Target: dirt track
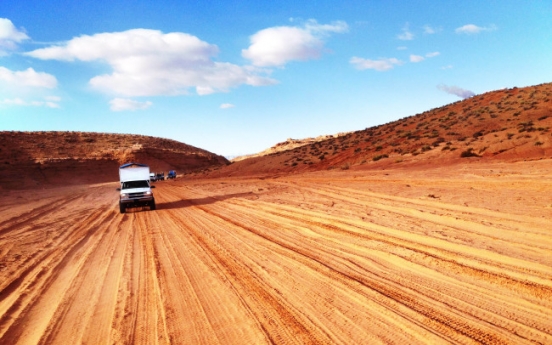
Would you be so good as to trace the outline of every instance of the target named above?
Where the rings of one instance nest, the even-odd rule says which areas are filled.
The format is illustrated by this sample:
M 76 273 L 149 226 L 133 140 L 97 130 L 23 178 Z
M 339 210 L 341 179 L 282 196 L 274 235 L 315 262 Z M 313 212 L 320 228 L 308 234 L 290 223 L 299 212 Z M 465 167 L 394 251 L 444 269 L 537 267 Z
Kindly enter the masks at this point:
M 170 181 L 156 183 L 157 211 L 139 210 L 120 215 L 117 204 L 116 183 L 47 189 L 40 192 L 8 191 L 0 201 L 0 344 L 331 344 L 552 343 L 552 168 L 550 161 L 486 166 L 466 166 L 428 171 L 329 172 L 284 178 Z

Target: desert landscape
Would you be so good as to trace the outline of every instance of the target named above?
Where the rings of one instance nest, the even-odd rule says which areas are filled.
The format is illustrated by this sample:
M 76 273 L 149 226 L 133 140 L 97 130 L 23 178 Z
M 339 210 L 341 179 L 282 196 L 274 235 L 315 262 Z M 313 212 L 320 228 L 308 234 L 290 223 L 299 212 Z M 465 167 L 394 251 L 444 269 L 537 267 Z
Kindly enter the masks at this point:
M 552 89 L 552 83 L 535 86 L 494 91 L 387 124 L 355 132 L 306 140 L 288 140 L 261 154 L 230 163 L 224 158 L 188 145 L 138 136 L 92 133 L 1 132 L 0 161 L 0 344 L 552 344 Z M 117 165 L 138 160 L 156 170 L 178 169 L 178 179 L 154 183 L 157 210 L 135 209 L 119 214 Z

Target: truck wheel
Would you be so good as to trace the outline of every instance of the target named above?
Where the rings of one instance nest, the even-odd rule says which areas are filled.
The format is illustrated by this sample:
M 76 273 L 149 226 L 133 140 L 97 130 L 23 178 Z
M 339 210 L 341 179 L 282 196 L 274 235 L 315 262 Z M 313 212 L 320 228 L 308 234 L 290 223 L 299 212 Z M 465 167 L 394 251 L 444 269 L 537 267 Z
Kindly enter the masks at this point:
M 153 200 L 150 205 L 150 210 L 156 210 L 156 208 L 155 201 Z
M 125 213 L 126 209 L 125 205 L 121 203 L 120 204 L 120 211 L 121 215 L 123 213 Z

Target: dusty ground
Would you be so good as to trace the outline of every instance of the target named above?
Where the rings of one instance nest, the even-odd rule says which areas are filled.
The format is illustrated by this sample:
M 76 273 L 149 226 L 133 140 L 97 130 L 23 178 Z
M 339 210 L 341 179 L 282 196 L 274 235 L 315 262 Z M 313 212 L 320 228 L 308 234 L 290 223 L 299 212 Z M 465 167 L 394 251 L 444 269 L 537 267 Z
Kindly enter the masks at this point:
M 165 181 L 156 183 L 157 211 L 138 210 L 122 215 L 118 213 L 116 183 L 51 188 L 38 191 L 4 191 L 0 203 L 0 344 L 13 344 L 390 344 L 486 343 L 491 344 L 552 344 L 552 160 L 511 163 L 466 163 L 440 168 L 397 168 L 374 171 L 335 170 L 287 177 Z

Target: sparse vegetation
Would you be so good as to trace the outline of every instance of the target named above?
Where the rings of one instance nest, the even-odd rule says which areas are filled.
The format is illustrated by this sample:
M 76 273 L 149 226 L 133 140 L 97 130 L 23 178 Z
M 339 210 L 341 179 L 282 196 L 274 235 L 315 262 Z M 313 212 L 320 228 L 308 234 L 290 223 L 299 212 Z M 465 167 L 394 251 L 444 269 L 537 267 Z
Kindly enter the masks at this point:
M 372 158 L 373 161 L 377 161 L 384 158 L 388 158 L 389 156 L 387 154 L 383 154 L 381 155 L 377 155 Z
M 468 148 L 468 149 L 462 152 L 460 157 L 464 158 L 469 157 L 480 157 L 479 155 L 474 152 L 473 153 L 473 148 Z

